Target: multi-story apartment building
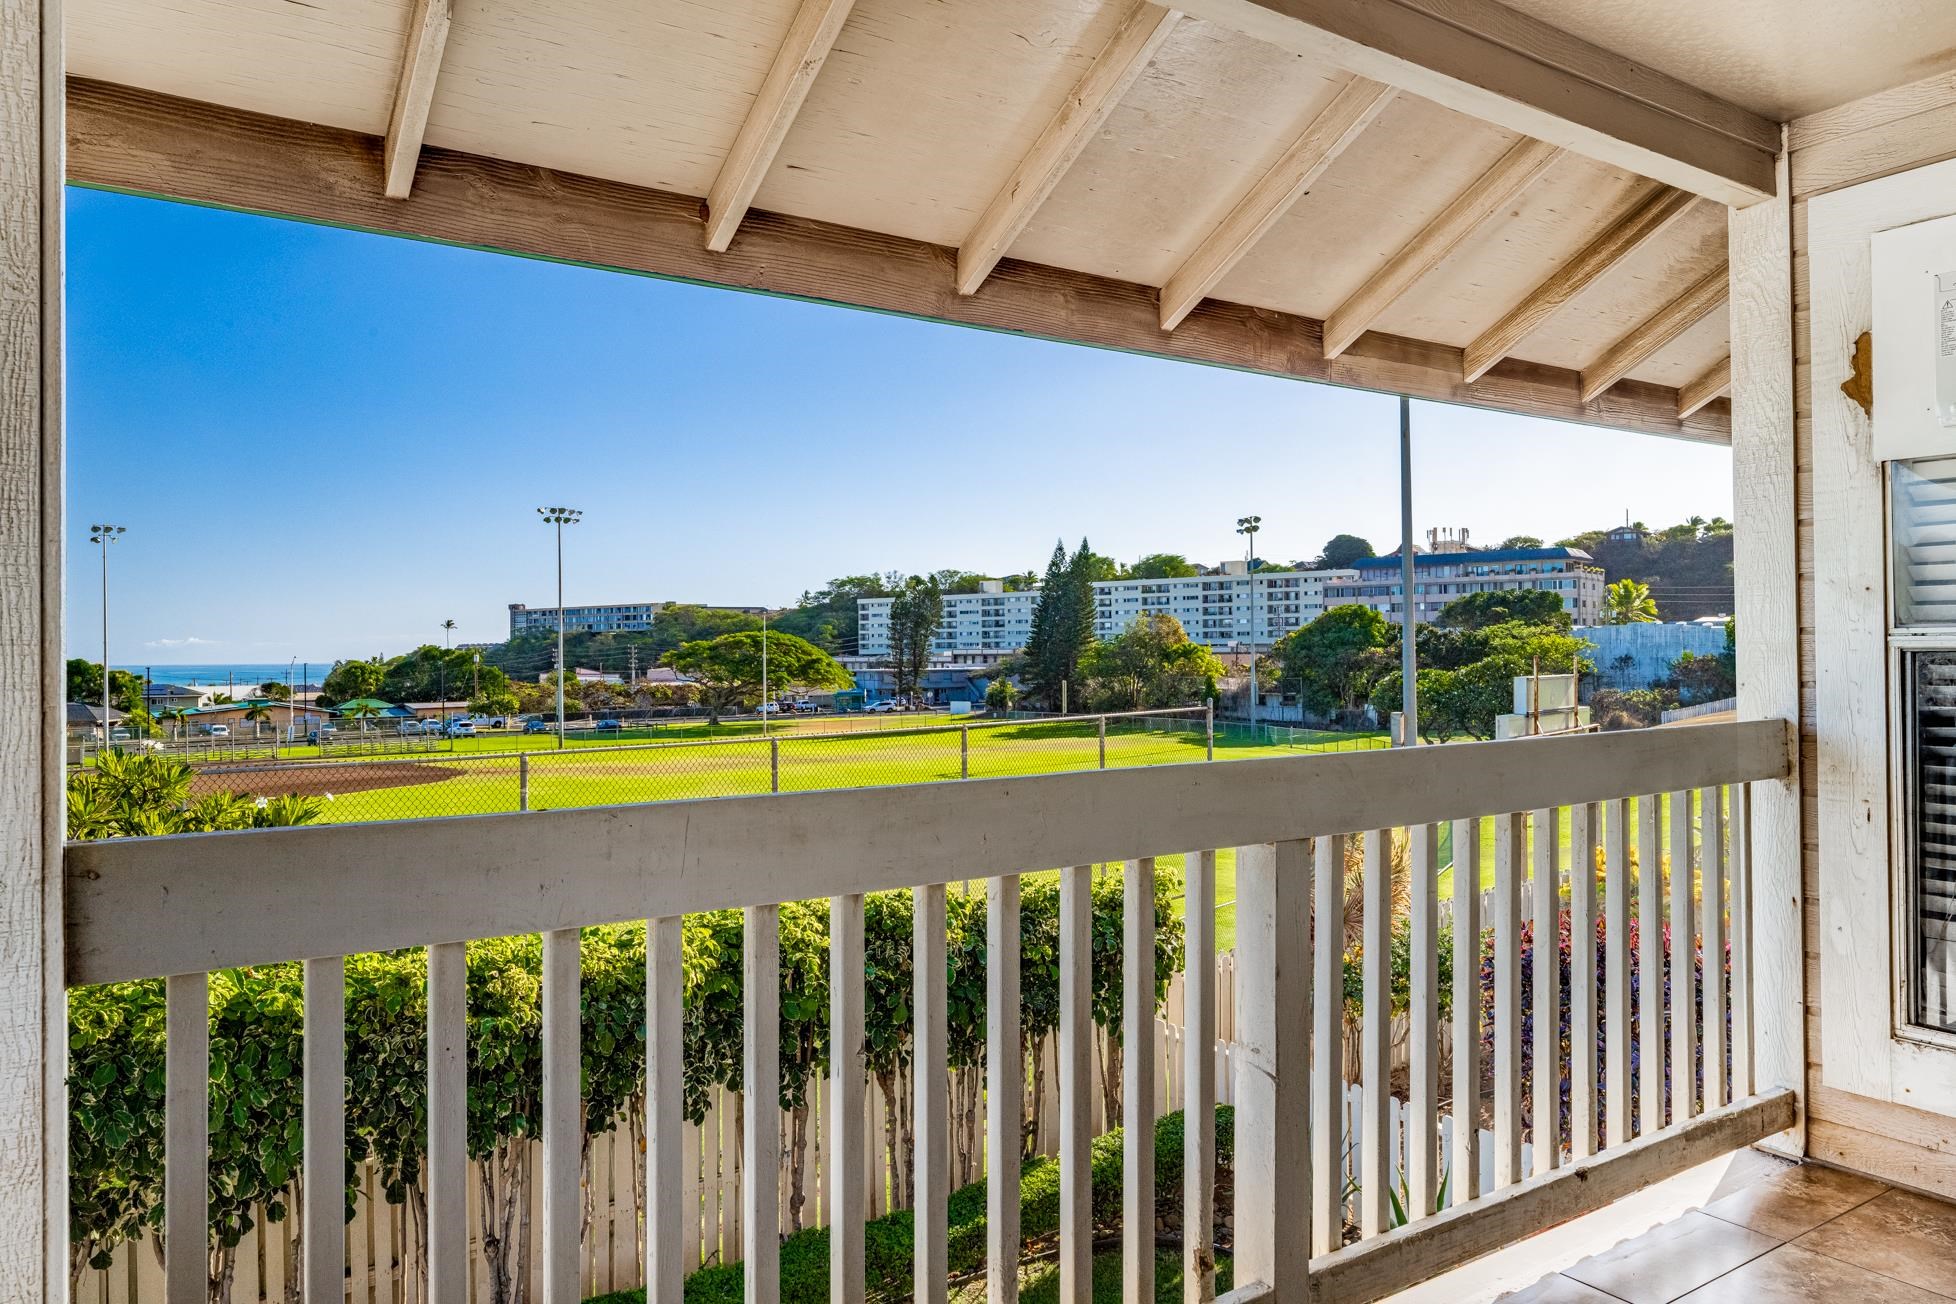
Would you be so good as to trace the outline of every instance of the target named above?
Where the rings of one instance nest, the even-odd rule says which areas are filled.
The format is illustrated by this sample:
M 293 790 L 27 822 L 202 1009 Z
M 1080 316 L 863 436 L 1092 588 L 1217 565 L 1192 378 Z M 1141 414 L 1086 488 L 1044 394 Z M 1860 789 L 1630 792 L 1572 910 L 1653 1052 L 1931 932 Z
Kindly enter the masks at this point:
M 1272 643 L 1324 613 L 1327 588 L 1353 580 L 1357 572 L 1346 570 L 1308 571 L 1259 570 L 1252 577 L 1244 560 L 1224 562 L 1221 574 L 1169 579 L 1128 579 L 1096 582 L 1096 637 L 1116 637 L 1142 612 L 1160 612 L 1176 617 L 1191 638 L 1220 652 L 1248 651 L 1252 645 L 1267 649 Z
M 1415 554 L 1414 613 L 1416 621 L 1432 622 L 1447 604 L 1468 594 L 1503 591 L 1544 590 L 1557 594 L 1576 625 L 1600 622 L 1605 584 L 1603 571 L 1586 552 L 1566 546 Z M 1400 557 L 1365 558 L 1356 563 L 1355 578 L 1327 587 L 1325 599 L 1327 606 L 1351 604 L 1369 606 L 1396 620 L 1402 611 L 1403 589 Z
M 650 629 L 654 615 L 667 604 L 661 602 L 626 603 L 568 606 L 563 608 L 563 627 L 568 632 L 602 633 L 607 632 L 642 632 Z M 512 638 L 528 632 L 541 631 L 554 633 L 558 628 L 558 608 L 532 608 L 520 603 L 510 603 L 509 608 L 509 631 Z
M 961 654 L 1001 655 L 1024 646 L 1030 636 L 1032 613 L 1038 597 L 1037 590 L 1006 591 L 1001 580 L 985 580 L 977 593 L 944 594 L 944 613 L 930 649 L 934 657 Z M 892 597 L 858 599 L 858 655 L 865 657 L 887 657 L 891 652 L 889 622 Z

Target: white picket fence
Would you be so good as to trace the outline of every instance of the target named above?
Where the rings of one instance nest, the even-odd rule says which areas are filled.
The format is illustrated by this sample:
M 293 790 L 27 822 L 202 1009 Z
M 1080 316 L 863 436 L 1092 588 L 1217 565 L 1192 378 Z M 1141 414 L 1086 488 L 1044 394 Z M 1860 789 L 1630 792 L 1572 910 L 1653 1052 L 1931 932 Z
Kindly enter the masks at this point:
M 589 1221 L 583 1244 L 583 1279 L 587 1295 L 643 1285 L 641 1214 L 643 1183 L 640 1142 L 624 1122 L 592 1140 L 585 1184 Z M 681 1232 L 686 1269 L 738 1260 L 741 1253 L 741 1158 L 734 1094 L 716 1089 L 701 1125 L 684 1128 L 682 1207 L 699 1211 Z M 376 1168 L 359 1167 L 359 1193 L 348 1233 L 348 1304 L 426 1304 L 416 1265 L 419 1228 L 405 1206 L 386 1203 Z M 259 1210 L 256 1227 L 237 1246 L 230 1299 L 236 1304 L 297 1304 L 297 1292 L 286 1293 L 297 1230 L 294 1218 L 270 1224 Z M 82 1274 L 76 1304 L 162 1304 L 163 1270 L 148 1239 L 123 1245 L 109 1268 Z M 883 1093 L 873 1079 L 866 1094 L 866 1210 L 872 1219 L 908 1205 L 894 1198 L 899 1157 L 888 1144 Z M 1174 976 L 1157 1026 L 1156 1118 L 1181 1108 L 1185 1097 L 1183 984 Z M 976 1102 L 953 1138 L 953 1183 L 960 1186 L 983 1175 L 984 1098 L 981 1068 L 953 1075 L 953 1099 Z M 810 1083 L 801 1226 L 826 1226 L 827 1178 L 823 1146 L 827 1080 Z M 1215 1080 L 1218 1104 L 1234 1104 L 1234 956 L 1218 958 Z M 469 1192 L 471 1304 L 491 1300 L 490 1266 L 482 1251 L 481 1165 L 471 1164 Z M 531 1280 L 530 1300 L 540 1298 L 541 1182 L 531 1181 L 529 1217 L 517 1221 L 518 1277 Z M 1044 1051 L 1043 1102 L 1033 1149 L 1044 1157 L 1058 1154 L 1058 1077 L 1055 1048 L 1049 1039 Z M 1102 1071 L 1108 1046 L 1102 1033 L 1093 1065 L 1093 1123 L 1097 1134 L 1119 1124 L 1107 1117 Z M 1392 1184 L 1400 1185 L 1406 1105 L 1393 1097 L 1390 1133 Z M 1358 1136 L 1362 1115 L 1362 1088 L 1350 1083 L 1345 1092 L 1346 1138 Z M 781 1226 L 791 1227 L 792 1178 L 784 1171 L 781 1187 Z M 1483 1136 L 1481 1189 L 1491 1189 L 1494 1145 Z M 1393 1066 L 1404 1063 L 1404 1020 L 1394 1020 Z M 793 1115 L 781 1113 L 784 1162 L 791 1159 Z M 1353 1200 L 1355 1150 L 1346 1146 L 1347 1205 Z M 541 1145 L 532 1142 L 524 1159 L 533 1175 L 541 1173 Z M 1452 1120 L 1441 1116 L 1442 1155 L 1451 1154 Z M 1531 1171 L 1525 1145 L 1522 1171 Z

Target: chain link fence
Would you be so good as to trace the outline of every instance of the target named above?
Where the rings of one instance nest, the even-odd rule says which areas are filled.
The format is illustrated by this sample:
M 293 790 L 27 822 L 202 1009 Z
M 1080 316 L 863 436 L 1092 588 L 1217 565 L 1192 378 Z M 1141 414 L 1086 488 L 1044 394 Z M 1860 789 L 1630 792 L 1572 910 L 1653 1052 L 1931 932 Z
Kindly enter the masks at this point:
M 319 799 L 321 822 L 351 822 L 556 809 L 700 798 L 991 778 L 1383 746 L 1380 735 L 1349 737 L 1278 728 L 1251 731 L 1215 723 L 1205 707 L 1085 716 L 978 718 L 962 723 L 832 729 L 833 720 L 793 722 L 725 738 L 601 745 L 568 741 L 560 748 L 555 737 L 471 740 L 484 750 L 287 761 L 217 759 L 195 767 L 191 798 L 222 792 L 255 799 L 294 795 Z M 507 750 L 519 741 L 538 744 L 531 750 Z

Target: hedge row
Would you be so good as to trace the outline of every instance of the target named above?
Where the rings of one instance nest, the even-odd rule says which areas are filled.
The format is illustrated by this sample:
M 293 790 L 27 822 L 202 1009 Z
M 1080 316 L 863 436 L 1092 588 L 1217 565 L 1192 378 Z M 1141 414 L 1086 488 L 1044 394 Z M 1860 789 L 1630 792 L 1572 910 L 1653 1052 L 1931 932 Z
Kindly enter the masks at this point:
M 77 1265 L 105 1266 L 117 1244 L 161 1225 L 165 1029 L 162 983 L 147 981 L 74 990 L 70 995 L 70 1218 Z M 211 1224 L 215 1244 L 232 1247 L 252 1227 L 257 1206 L 274 1222 L 287 1214 L 301 1155 L 302 979 L 298 964 L 219 971 L 211 975 Z M 353 1163 L 374 1161 L 390 1202 L 407 1201 L 418 1185 L 425 1129 L 425 953 L 417 949 L 349 957 L 346 967 L 349 1162 L 345 1195 L 351 1209 Z M 469 1144 L 472 1159 L 539 1132 L 541 1101 L 541 940 L 531 935 L 474 942 L 468 946 Z M 645 1010 L 643 924 L 584 929 L 582 941 L 582 1068 L 587 1132 L 603 1133 L 643 1090 Z M 714 1087 L 738 1090 L 741 1076 L 741 912 L 689 915 L 682 933 L 686 1112 L 698 1122 Z M 798 1108 L 827 1059 L 827 901 L 784 904 L 781 910 L 781 1104 Z M 866 902 L 866 1000 L 872 1070 L 906 1063 L 909 1057 L 911 897 L 907 891 L 871 895 Z M 984 1052 L 984 896 L 953 890 L 949 911 L 949 1043 L 954 1067 L 982 1062 Z M 1025 881 L 1022 908 L 1022 1014 L 1029 1040 L 1051 1031 L 1059 1011 L 1057 879 L 1049 874 Z M 1108 873 L 1093 885 L 1093 1008 L 1104 1027 L 1120 1022 L 1121 875 Z M 1182 962 L 1182 928 L 1171 910 L 1180 885 L 1167 873 L 1157 879 L 1156 1000 Z

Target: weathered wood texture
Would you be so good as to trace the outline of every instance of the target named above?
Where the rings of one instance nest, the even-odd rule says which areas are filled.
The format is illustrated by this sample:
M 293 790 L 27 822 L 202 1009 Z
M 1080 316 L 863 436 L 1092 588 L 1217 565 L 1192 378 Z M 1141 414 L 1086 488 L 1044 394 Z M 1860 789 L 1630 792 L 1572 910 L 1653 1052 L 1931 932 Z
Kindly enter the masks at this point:
M 1468 385 L 1459 348 L 1371 333 L 1334 360 L 1324 358 L 1322 324 L 1308 318 L 1207 299 L 1172 333 L 1161 330 L 1155 288 L 1011 260 L 1000 263 L 978 294 L 957 294 L 953 248 L 759 211 L 747 215 L 738 244 L 722 255 L 704 249 L 701 204 L 695 198 L 441 150 L 424 150 L 412 198 L 387 202 L 374 184 L 380 144 L 370 137 L 71 78 L 69 176 L 74 182 L 678 279 L 782 294 L 1287 377 L 1369 388 L 1536 416 L 1711 442 L 1726 440 L 1725 406 L 1717 402 L 1680 421 L 1672 387 L 1625 380 L 1589 403 L 1582 400 L 1577 372 L 1509 359 Z

